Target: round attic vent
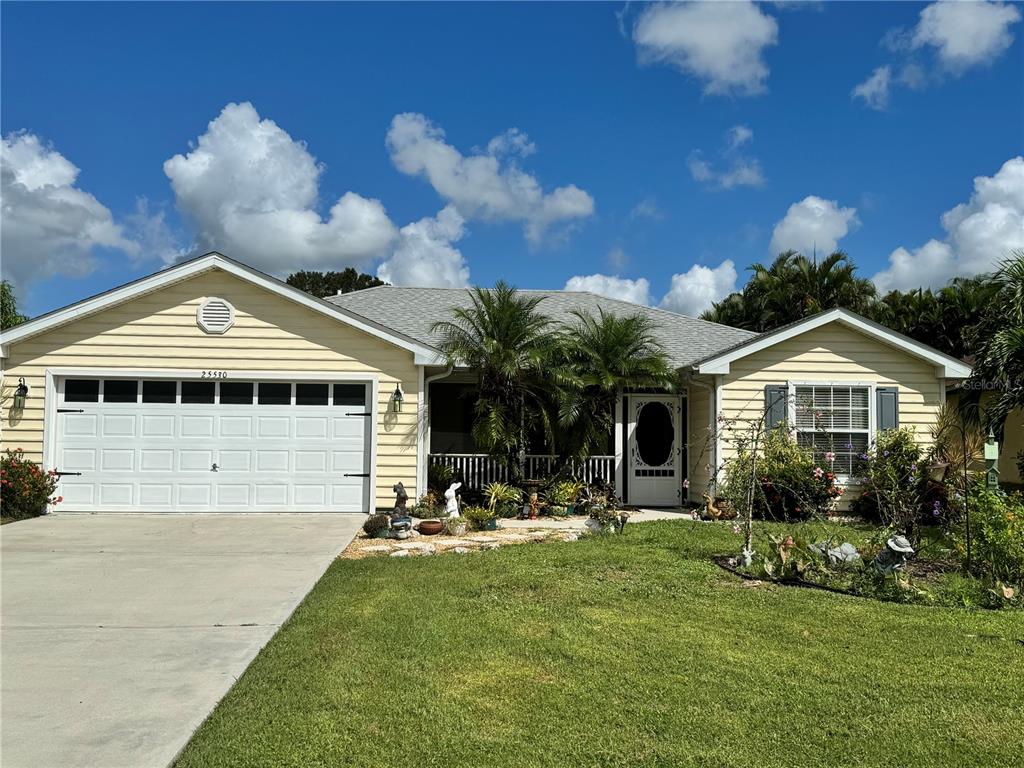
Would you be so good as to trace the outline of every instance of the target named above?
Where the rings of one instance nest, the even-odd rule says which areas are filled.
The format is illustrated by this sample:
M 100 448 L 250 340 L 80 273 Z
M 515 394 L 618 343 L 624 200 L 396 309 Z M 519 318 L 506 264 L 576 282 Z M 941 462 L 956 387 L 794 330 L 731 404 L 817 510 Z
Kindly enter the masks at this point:
M 228 301 L 215 297 L 211 297 L 202 302 L 197 311 L 197 325 L 206 332 L 213 334 L 223 334 L 234 324 L 235 312 L 234 308 Z

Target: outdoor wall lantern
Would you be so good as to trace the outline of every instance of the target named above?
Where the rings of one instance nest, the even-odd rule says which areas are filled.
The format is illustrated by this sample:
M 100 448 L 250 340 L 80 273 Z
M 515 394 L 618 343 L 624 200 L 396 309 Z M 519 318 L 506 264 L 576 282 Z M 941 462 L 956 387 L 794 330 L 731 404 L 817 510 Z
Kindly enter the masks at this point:
M 25 406 L 27 396 L 29 392 L 29 388 L 26 383 L 24 377 L 21 377 L 13 397 L 13 410 L 23 410 Z
M 400 383 L 396 385 L 396 387 L 391 398 L 393 412 L 397 413 L 401 413 L 403 404 L 404 397 L 400 387 Z

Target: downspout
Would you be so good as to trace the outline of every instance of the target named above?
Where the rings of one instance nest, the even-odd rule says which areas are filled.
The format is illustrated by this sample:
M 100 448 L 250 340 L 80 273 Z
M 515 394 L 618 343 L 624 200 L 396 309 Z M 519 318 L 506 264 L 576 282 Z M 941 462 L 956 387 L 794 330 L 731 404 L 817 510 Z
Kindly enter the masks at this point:
M 424 403 L 422 412 L 423 418 L 422 432 L 423 440 L 422 460 L 420 462 L 422 476 L 417 478 L 418 482 L 418 493 L 421 497 L 427 490 L 428 470 L 427 463 L 429 458 L 431 435 L 429 408 L 429 388 L 431 383 L 448 377 L 453 373 L 454 365 L 449 364 L 444 372 L 427 377 L 423 381 L 422 397 Z M 420 370 L 426 370 L 424 365 Z

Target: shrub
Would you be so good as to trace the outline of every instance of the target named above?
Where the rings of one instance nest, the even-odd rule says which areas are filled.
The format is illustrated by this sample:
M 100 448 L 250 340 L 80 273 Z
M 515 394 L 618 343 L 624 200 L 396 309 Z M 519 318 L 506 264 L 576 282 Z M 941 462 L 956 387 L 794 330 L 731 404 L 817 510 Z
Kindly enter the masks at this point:
M 850 508 L 853 513 L 866 519 L 900 531 L 916 542 L 918 538 L 918 525 L 937 519 L 948 503 L 948 489 L 943 484 L 929 482 L 923 465 L 924 458 L 911 429 L 901 428 L 880 433 L 874 445 L 861 455 L 854 468 L 864 488 Z
M 444 493 L 455 480 L 455 471 L 451 466 L 439 463 L 434 463 L 429 465 L 428 470 L 428 489 L 442 498 Z
M 577 503 L 579 496 L 584 487 L 584 483 L 573 480 L 564 480 L 554 484 L 551 488 L 547 497 L 550 504 L 562 507 L 566 507 Z
M 505 517 L 515 517 L 519 511 L 519 507 L 522 503 L 522 492 L 517 488 L 506 483 L 494 482 L 484 487 L 484 493 L 490 510 L 494 512 L 496 516 Z
M 756 471 L 758 482 L 754 489 L 753 516 L 776 521 L 802 520 L 826 514 L 843 490 L 835 481 L 835 474 L 830 470 L 817 464 L 811 452 L 799 446 L 785 428 L 776 428 L 765 433 L 756 455 Z M 740 447 L 735 457 L 726 463 L 722 494 L 738 512 L 745 509 L 754 458 L 749 444 Z
M 1024 587 L 1024 498 L 1019 493 L 1009 494 L 977 484 L 971 488 L 969 495 L 972 539 L 972 566 L 975 571 L 994 582 L 999 581 Z M 955 547 L 961 557 L 966 559 L 966 527 L 960 520 L 953 531 Z
M 25 459 L 22 449 L 13 449 L 7 449 L 4 456 L 0 459 L 0 515 L 13 519 L 22 519 L 37 516 L 45 513 L 47 504 L 57 504 L 63 501 L 62 497 L 55 495 L 58 482 L 56 470 L 45 472 L 35 462 Z
M 368 536 L 373 537 L 377 535 L 380 531 L 388 529 L 390 524 L 390 516 L 385 513 L 376 513 L 368 516 L 363 525 L 363 530 Z
M 421 519 L 425 519 L 437 517 L 441 515 L 445 508 L 443 497 L 432 490 L 428 490 L 416 503 L 411 510 L 412 515 Z
M 479 531 L 484 529 L 488 522 L 496 518 L 496 513 L 491 509 L 479 506 L 468 506 L 462 511 L 461 515 L 465 520 L 469 528 Z

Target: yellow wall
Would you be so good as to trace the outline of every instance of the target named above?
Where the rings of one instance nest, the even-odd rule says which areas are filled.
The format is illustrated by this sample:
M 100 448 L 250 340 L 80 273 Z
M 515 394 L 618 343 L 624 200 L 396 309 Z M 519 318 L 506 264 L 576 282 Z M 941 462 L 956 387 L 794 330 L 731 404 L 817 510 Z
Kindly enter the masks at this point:
M 799 335 L 732 363 L 730 373 L 723 375 L 720 411 L 728 424 L 736 420 L 737 427 L 728 427 L 723 433 L 721 460 L 727 460 L 735 453 L 730 435 L 761 417 L 764 406 L 764 387 L 769 384 L 781 384 L 793 381 L 871 382 L 883 386 L 897 386 L 899 390 L 899 426 L 913 428 L 918 442 L 927 447 L 932 441 L 931 432 L 944 399 L 944 381 L 937 376 L 935 366 L 840 324 L 834 322 Z
M 5 396 L 19 377 L 25 377 L 31 393 L 18 423 L 9 422 L 9 401 L 5 397 L 2 447 L 22 447 L 34 460 L 42 459 L 44 382 L 46 368 L 62 367 L 203 369 L 238 371 L 378 373 L 379 383 L 376 505 L 393 506 L 392 484 L 402 481 L 415 499 L 417 419 L 419 396 L 418 371 L 411 352 L 313 311 L 220 270 L 214 270 L 12 345 L 4 365 Z M 207 297 L 218 296 L 235 305 L 235 325 L 223 335 L 205 334 L 196 324 L 196 307 Z M 388 403 L 398 381 L 406 398 L 402 414 L 389 413 Z
M 714 428 L 711 422 L 712 418 L 713 381 L 712 377 L 706 377 L 710 390 L 690 382 L 688 389 L 687 405 L 688 409 L 689 433 L 687 444 L 689 491 L 688 496 L 690 501 L 701 503 L 704 493 L 708 491 L 715 464 L 714 447 Z
M 1024 451 L 1024 410 L 1012 411 L 1007 420 L 1004 429 L 1004 438 L 1003 443 L 1000 447 L 1000 455 L 998 464 L 1000 481 L 1004 482 L 1020 484 L 1024 482 L 1017 468 L 1016 456 L 1019 452 Z

